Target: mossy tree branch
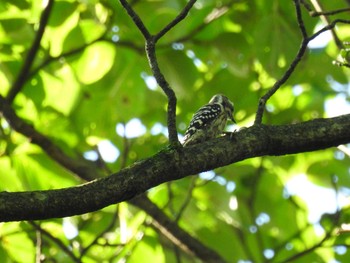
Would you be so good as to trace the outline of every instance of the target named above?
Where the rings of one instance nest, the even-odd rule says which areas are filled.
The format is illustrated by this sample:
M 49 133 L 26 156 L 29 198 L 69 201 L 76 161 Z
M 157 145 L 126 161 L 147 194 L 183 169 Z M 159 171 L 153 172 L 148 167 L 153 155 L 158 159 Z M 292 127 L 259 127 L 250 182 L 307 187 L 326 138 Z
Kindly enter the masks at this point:
M 134 164 L 120 171 L 105 178 L 99 179 L 76 187 L 54 190 L 23 192 L 0 192 L 0 221 L 32 220 L 71 216 L 98 210 L 109 205 L 129 200 L 153 187 L 168 181 L 180 179 L 184 177 L 230 164 L 254 157 L 268 155 L 284 155 L 319 150 L 350 142 L 350 115 L 344 115 L 339 117 L 327 119 L 318 119 L 297 124 L 274 126 L 256 125 L 235 133 L 231 139 L 227 136 L 209 141 L 205 143 L 184 148 L 180 151 L 169 149 L 165 149 L 154 156 Z

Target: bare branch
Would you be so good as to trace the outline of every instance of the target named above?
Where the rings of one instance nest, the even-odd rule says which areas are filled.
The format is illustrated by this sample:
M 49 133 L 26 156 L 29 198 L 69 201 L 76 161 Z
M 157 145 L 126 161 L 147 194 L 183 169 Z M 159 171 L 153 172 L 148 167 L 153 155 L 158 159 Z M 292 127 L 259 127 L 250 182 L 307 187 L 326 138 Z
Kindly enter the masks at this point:
M 226 14 L 229 9 L 235 2 L 236 1 L 229 1 L 231 2 L 227 3 L 219 8 L 214 9 L 214 10 L 205 17 L 203 22 L 198 25 L 198 26 L 194 28 L 185 35 L 177 39 L 173 39 L 170 43 L 163 43 L 158 45 L 158 49 L 160 47 L 168 47 L 173 43 L 179 43 L 184 42 L 189 40 L 193 40 L 194 36 L 199 33 L 203 30 L 209 25 L 220 18 L 225 14 Z
M 350 24 L 350 20 L 341 19 L 337 19 L 333 21 L 328 25 L 324 27 L 318 31 L 316 32 L 308 38 L 308 42 L 309 42 L 314 39 L 321 34 L 327 31 L 332 29 L 339 23 Z
M 276 81 L 272 88 L 268 90 L 268 91 L 264 96 L 260 98 L 255 120 L 255 124 L 262 124 L 262 118 L 265 108 L 267 102 L 271 97 L 290 77 L 301 60 L 304 55 L 307 48 L 309 42 L 324 32 L 334 29 L 334 28 L 337 23 L 341 23 L 350 24 L 350 20 L 337 19 L 327 25 L 309 37 L 306 31 L 301 12 L 299 0 L 293 0 L 295 5 L 296 12 L 298 24 L 300 30 L 302 35 L 302 41 L 298 51 L 294 59 L 291 63 L 289 67 L 280 79 Z M 308 11 L 310 7 L 303 1 L 300 1 L 307 7 Z M 341 66 L 347 66 L 342 64 Z
M 331 32 L 332 36 L 335 42 L 335 43 L 339 49 L 343 48 L 343 45 L 335 31 L 333 27 L 331 30 Z M 318 0 L 311 0 L 311 2 L 317 12 L 322 13 L 323 11 L 323 9 L 321 5 Z M 324 15 L 320 15 L 322 21 L 326 24 L 330 24 L 331 22 L 330 18 L 328 16 Z M 313 16 L 313 12 L 312 11 L 310 15 Z
M 129 3 L 125 0 L 119 0 L 121 4 L 128 14 L 132 19 L 134 23 L 138 28 L 140 32 L 141 32 L 145 39 L 147 39 L 151 37 L 151 35 L 148 30 L 144 24 L 141 19 L 133 9 Z
M 38 30 L 33 43 L 27 55 L 23 65 L 21 69 L 6 98 L 10 103 L 11 103 L 22 88 L 27 79 L 32 65 L 35 59 L 35 57 L 40 47 L 40 43 L 50 16 L 51 11 L 55 0 L 49 0 L 48 3 L 41 16 Z
M 321 16 L 329 16 L 334 15 L 345 12 L 349 12 L 350 10 L 350 8 L 341 8 L 343 9 L 339 9 L 330 11 L 318 11 L 320 12 L 316 11 L 310 12 L 310 15 L 314 17 Z
M 184 201 L 178 211 L 174 221 L 177 222 L 179 221 L 185 210 L 189 204 L 193 197 L 193 192 L 196 186 L 196 179 L 197 181 L 198 177 L 193 177 L 190 183 L 189 190 L 188 188 L 187 193 Z
M 256 115 L 254 124 L 262 124 L 262 118 L 265 108 L 267 102 L 276 91 L 288 80 L 301 60 L 305 53 L 308 44 L 311 39 L 308 39 L 307 33 L 305 27 L 302 17 L 299 0 L 294 0 L 295 7 L 297 16 L 298 25 L 300 30 L 302 34 L 302 41 L 298 51 L 294 59 L 291 63 L 286 71 L 280 79 L 276 81 L 272 88 L 268 90 L 268 91 L 264 96 L 260 98 L 258 108 Z
M 310 41 L 314 39 L 322 33 L 332 29 L 337 25 L 335 24 L 341 23 L 350 24 L 350 20 L 341 19 L 337 19 L 310 36 L 308 36 L 303 20 L 301 12 L 299 0 L 294 0 L 298 24 L 300 30 L 302 35 L 302 41 L 297 53 L 294 59 L 289 66 L 281 78 L 276 81 L 272 88 L 271 88 L 260 98 L 255 120 L 254 124 L 262 124 L 262 118 L 265 108 L 267 102 L 271 97 L 290 77 L 303 57 Z M 346 66 L 345 64 L 341 66 Z
M 306 39 L 308 35 L 306 30 L 302 16 L 302 14 L 299 1 L 297 0 L 293 0 L 294 2 L 296 13 L 297 18 L 298 26 L 302 34 L 303 41 L 304 40 Z
M 145 46 L 147 55 L 152 72 L 158 84 L 166 95 L 168 99 L 167 120 L 167 124 L 169 136 L 169 140 L 171 145 L 177 147 L 181 145 L 178 139 L 176 125 L 176 105 L 177 101 L 176 96 L 174 92 L 166 80 L 159 67 L 158 62 L 156 56 L 156 51 L 155 46 L 157 41 L 174 26 L 178 23 L 184 18 L 195 1 L 189 1 L 193 4 L 188 4 L 185 8 L 179 15 L 179 16 L 170 23 L 161 31 L 155 36 L 151 35 L 144 24 L 141 19 L 126 0 L 120 0 L 120 2 L 128 14 L 132 19 L 144 37 L 146 42 Z
M 312 0 L 311 1 L 316 10 L 316 11 L 313 10 L 309 3 L 308 3 L 304 0 L 300 0 L 301 3 L 306 9 L 312 17 L 325 16 L 330 16 L 338 14 L 345 12 L 349 12 L 350 10 L 350 8 L 348 7 L 330 11 L 323 11 L 318 1 Z
M 190 10 L 196 2 L 198 0 L 190 0 L 184 8 L 178 15 L 175 19 L 174 19 L 159 32 L 155 35 L 155 42 L 156 42 L 169 31 L 185 18 L 188 14 Z
M 151 69 L 156 80 L 158 84 L 162 89 L 166 95 L 168 99 L 167 116 L 167 124 L 170 144 L 174 146 L 179 146 L 180 144 L 178 138 L 176 126 L 176 109 L 177 99 L 175 94 L 173 90 L 169 85 L 161 71 L 158 65 L 158 62 L 156 57 L 155 40 L 152 36 L 151 38 L 146 40 L 146 51 Z

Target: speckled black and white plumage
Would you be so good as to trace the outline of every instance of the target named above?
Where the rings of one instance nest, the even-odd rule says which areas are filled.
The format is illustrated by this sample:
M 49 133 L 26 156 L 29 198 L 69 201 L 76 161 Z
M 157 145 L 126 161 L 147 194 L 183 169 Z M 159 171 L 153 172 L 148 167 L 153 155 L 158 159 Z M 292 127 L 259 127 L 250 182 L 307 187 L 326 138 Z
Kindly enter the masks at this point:
M 218 95 L 213 96 L 209 102 L 209 103 L 201 107 L 194 115 L 185 134 L 183 145 L 184 146 L 195 144 L 211 139 L 216 137 L 222 133 L 226 125 L 227 119 L 229 119 L 235 122 L 233 117 L 234 107 L 233 103 L 225 96 L 221 94 L 216 94 Z

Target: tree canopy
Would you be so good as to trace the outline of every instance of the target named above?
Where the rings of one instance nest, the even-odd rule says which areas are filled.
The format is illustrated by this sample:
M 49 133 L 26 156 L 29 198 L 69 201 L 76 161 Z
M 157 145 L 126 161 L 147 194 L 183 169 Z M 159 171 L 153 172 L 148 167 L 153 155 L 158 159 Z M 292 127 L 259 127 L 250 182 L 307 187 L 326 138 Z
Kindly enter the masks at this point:
M 147 259 L 156 262 L 344 262 L 350 261 L 350 201 L 350 140 L 349 71 L 350 1 L 295 0 L 281 1 L 145 0 L 85 1 L 63 0 L 6 0 L 0 2 L 0 223 L 0 262 L 143 262 Z M 238 124 L 229 123 L 226 135 L 197 145 L 182 147 L 180 142 L 193 113 L 217 93 L 225 94 L 235 105 L 234 116 Z

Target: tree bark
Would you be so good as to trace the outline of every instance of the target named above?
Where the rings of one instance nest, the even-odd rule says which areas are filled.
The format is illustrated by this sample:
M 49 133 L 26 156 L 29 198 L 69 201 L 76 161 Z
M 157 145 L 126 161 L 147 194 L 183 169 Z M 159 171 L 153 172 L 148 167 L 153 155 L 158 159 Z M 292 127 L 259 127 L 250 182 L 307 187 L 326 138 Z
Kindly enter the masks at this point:
M 350 142 L 350 114 L 328 119 L 317 119 L 303 123 L 277 126 L 256 125 L 234 133 L 230 136 L 221 137 L 204 143 L 183 148 L 166 148 L 152 157 L 138 162 L 116 173 L 104 178 L 98 179 L 82 185 L 63 189 L 25 192 L 0 192 L 0 222 L 26 220 L 35 220 L 70 216 L 95 211 L 109 205 L 129 200 L 151 188 L 168 181 L 180 179 L 184 177 L 230 164 L 249 158 L 267 155 L 284 155 L 319 150 Z

